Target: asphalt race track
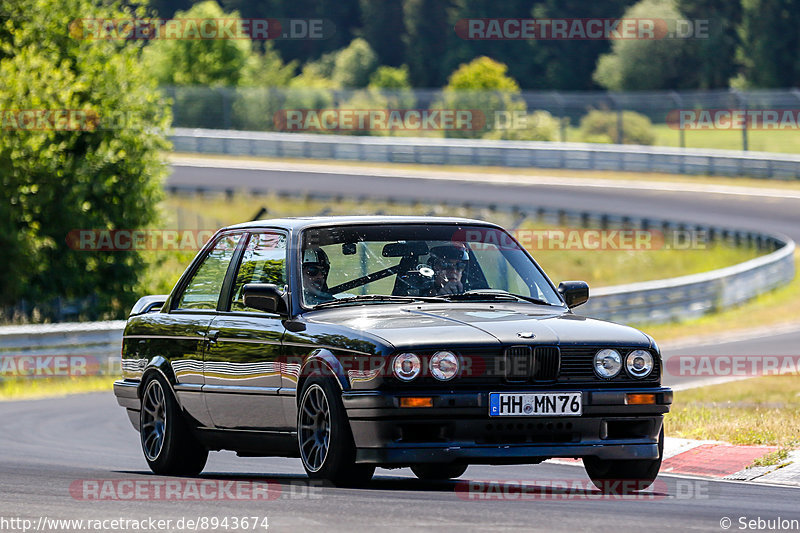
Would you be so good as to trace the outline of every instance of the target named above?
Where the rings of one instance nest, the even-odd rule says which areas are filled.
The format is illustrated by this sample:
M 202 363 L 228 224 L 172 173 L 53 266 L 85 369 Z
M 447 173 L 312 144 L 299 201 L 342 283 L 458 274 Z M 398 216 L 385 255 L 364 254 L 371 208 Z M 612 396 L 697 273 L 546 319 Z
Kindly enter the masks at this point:
M 268 517 L 269 531 L 394 531 L 423 530 L 446 531 L 593 531 L 690 530 L 723 531 L 724 517 L 733 521 L 729 529 L 742 530 L 741 516 L 748 520 L 800 519 L 799 489 L 751 484 L 661 476 L 650 491 L 636 498 L 602 497 L 590 488 L 582 467 L 548 464 L 532 466 L 471 466 L 458 482 L 434 483 L 417 481 L 409 470 L 379 470 L 373 482 L 364 489 L 343 489 L 308 485 L 299 460 L 238 458 L 229 453 L 213 453 L 200 480 L 212 483 L 268 483 L 270 500 L 242 500 L 166 501 L 149 493 L 141 498 L 91 500 L 85 489 L 109 480 L 131 480 L 152 489 L 168 479 L 150 474 L 139 447 L 138 436 L 110 392 L 59 399 L 0 403 L 0 530 L 5 518 L 50 519 L 173 519 L 172 530 L 183 531 L 195 528 L 177 528 L 174 521 L 202 517 Z M 238 170 L 176 166 L 167 184 L 211 188 L 243 188 L 293 192 L 313 191 L 323 193 L 458 202 L 493 202 L 499 205 L 546 205 L 711 223 L 723 226 L 783 232 L 800 242 L 800 200 L 727 195 L 555 186 L 499 186 L 465 182 L 444 182 L 327 173 Z M 778 335 L 682 348 L 665 354 L 797 354 L 800 332 L 789 330 Z M 500 492 L 484 490 L 492 479 L 501 482 Z M 665 376 L 667 384 L 679 384 L 678 380 Z M 183 487 L 198 480 L 182 479 Z
M 356 174 L 338 173 L 334 170 L 324 172 L 215 168 L 207 166 L 173 166 L 173 172 L 165 185 L 203 188 L 207 190 L 239 189 L 296 193 L 315 193 L 353 197 L 440 202 L 456 204 L 475 202 L 524 207 L 547 206 L 605 212 L 611 214 L 646 216 L 650 218 L 713 224 L 723 227 L 772 231 L 785 234 L 800 242 L 800 198 L 753 197 L 728 194 L 701 194 L 694 192 L 651 191 L 634 189 L 581 186 L 523 185 L 501 185 L 468 181 L 447 181 L 397 177 L 371 176 L 361 172 Z M 254 205 L 253 213 L 260 209 L 260 205 Z M 769 187 L 769 181 L 765 179 L 765 187 Z
M 735 529 L 741 516 L 751 519 L 800 519 L 797 489 L 661 476 L 651 490 L 635 499 L 601 498 L 599 492 L 582 490 L 589 483 L 581 467 L 545 464 L 533 466 L 471 466 L 459 482 L 430 483 L 416 480 L 410 470 L 379 470 L 370 485 L 363 489 L 345 489 L 316 486 L 309 488 L 298 459 L 242 459 L 228 453 L 213 453 L 201 480 L 270 483 L 271 500 L 255 501 L 87 501 L 80 488 L 85 480 L 132 480 L 152 486 L 170 479 L 151 475 L 142 456 L 137 435 L 111 393 L 98 393 L 61 399 L 0 403 L 0 484 L 0 516 L 28 517 L 36 524 L 40 517 L 70 519 L 177 519 L 204 517 L 267 516 L 270 531 L 531 531 L 641 531 L 647 527 L 659 531 L 719 530 L 722 517 L 733 519 Z M 526 488 L 526 493 L 485 500 L 469 500 L 466 479 L 475 482 L 499 480 Z M 121 487 L 115 495 L 126 495 Z

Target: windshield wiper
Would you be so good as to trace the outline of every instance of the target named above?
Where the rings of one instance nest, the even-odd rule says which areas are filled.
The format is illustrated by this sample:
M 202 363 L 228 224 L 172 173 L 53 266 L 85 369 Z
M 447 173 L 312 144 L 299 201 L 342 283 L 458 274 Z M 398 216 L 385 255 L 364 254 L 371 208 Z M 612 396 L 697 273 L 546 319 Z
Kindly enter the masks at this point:
M 320 308 L 334 306 L 341 304 L 354 303 L 366 301 L 379 301 L 400 302 L 411 303 L 416 301 L 433 302 L 441 302 L 448 301 L 442 297 L 408 296 L 369 294 L 366 295 L 360 295 L 350 296 L 343 298 L 320 303 L 314 306 L 315 309 Z
M 459 294 L 447 295 L 443 297 L 453 300 L 506 300 L 510 301 L 515 300 L 521 300 L 536 304 L 551 306 L 558 305 L 538 298 L 520 295 L 501 290 L 489 289 L 478 289 Z

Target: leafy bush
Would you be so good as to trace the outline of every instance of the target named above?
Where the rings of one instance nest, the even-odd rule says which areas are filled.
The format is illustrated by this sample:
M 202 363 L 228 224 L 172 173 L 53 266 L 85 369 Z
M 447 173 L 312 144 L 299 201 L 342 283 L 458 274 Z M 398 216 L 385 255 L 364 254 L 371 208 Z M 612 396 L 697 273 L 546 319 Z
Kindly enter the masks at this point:
M 580 140 L 584 142 L 611 143 L 618 143 L 618 114 L 615 112 L 592 110 L 581 119 L 579 131 Z M 622 115 L 623 129 L 622 144 L 629 144 L 652 145 L 655 141 L 655 135 L 651 121 L 644 115 L 631 111 L 623 111 Z
M 404 65 L 398 68 L 383 66 L 379 67 L 371 76 L 368 88 L 374 91 L 380 91 L 382 95 L 386 100 L 389 107 L 395 109 L 412 109 L 416 103 L 416 99 L 410 85 L 408 67 Z
M 475 59 L 467 64 L 463 64 L 451 74 L 448 84 L 444 89 L 442 100 L 434 104 L 433 109 L 444 109 L 473 110 L 483 113 L 484 127 L 470 130 L 452 130 L 444 132 L 447 137 L 480 138 L 492 129 L 497 113 L 507 111 L 525 111 L 526 106 L 519 96 L 520 91 L 518 83 L 506 74 L 507 66 L 484 56 Z
M 356 38 L 348 46 L 337 53 L 335 59 L 332 80 L 341 88 L 359 88 L 366 87 L 372 74 L 377 67 L 377 56 L 366 41 L 360 38 Z
M 546 111 L 539 110 L 525 115 L 525 126 L 519 127 L 513 123 L 510 127 L 504 128 L 497 128 L 485 134 L 483 138 L 490 139 L 521 140 L 538 141 L 554 141 L 558 139 L 559 121 Z
M 0 34 L 0 110 L 80 110 L 95 118 L 74 128 L 0 129 L 0 205 L 0 226 L 4 260 L 16 263 L 5 267 L 0 282 L 0 305 L 14 305 L 20 297 L 43 307 L 55 298 L 74 299 L 94 298 L 98 305 L 87 318 L 122 317 L 136 299 L 144 264 L 139 252 L 78 251 L 67 246 L 67 234 L 74 229 L 136 229 L 146 227 L 157 219 L 157 205 L 162 193 L 161 180 L 168 171 L 160 153 L 170 147 L 165 135 L 170 123 L 170 112 L 140 56 L 140 41 L 85 40 L 73 30 L 76 13 L 85 18 L 120 19 L 145 16 L 142 9 L 133 12 L 116 4 L 96 4 L 91 0 L 19 0 L 4 4 L 8 12 Z

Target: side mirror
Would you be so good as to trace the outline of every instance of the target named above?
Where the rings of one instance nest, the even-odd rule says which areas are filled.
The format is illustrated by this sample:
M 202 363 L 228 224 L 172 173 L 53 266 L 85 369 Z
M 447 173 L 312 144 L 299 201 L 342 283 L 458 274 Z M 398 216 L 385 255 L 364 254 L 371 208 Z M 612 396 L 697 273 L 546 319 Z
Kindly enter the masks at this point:
M 587 283 L 583 281 L 564 281 L 559 284 L 558 291 L 562 296 L 569 308 L 577 307 L 589 300 L 589 287 Z
M 282 314 L 288 314 L 288 308 L 284 298 L 285 294 L 274 284 L 254 283 L 244 284 L 243 291 L 243 301 L 245 306 L 267 312 Z

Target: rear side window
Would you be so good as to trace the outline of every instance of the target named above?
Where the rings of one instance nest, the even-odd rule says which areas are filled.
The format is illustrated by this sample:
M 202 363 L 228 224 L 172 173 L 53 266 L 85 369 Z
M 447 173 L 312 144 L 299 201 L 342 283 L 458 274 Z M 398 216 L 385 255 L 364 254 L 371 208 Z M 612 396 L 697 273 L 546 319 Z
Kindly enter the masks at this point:
M 190 280 L 178 302 L 177 309 L 216 309 L 226 272 L 239 240 L 243 236 L 240 234 L 223 236 L 203 261 Z
M 283 287 L 286 283 L 286 235 L 272 232 L 266 232 L 251 235 L 240 264 L 233 288 L 233 297 L 230 309 L 234 311 L 263 312 L 255 309 L 246 307 L 243 301 L 243 288 L 246 283 L 268 283 Z

